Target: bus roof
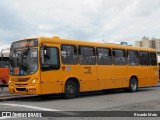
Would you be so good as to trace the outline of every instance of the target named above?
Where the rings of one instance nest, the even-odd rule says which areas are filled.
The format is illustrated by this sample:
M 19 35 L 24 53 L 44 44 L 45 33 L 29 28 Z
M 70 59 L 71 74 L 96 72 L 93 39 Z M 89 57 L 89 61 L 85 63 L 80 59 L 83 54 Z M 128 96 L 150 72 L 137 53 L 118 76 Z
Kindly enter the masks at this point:
M 113 48 L 126 49 L 134 50 L 147 51 L 152 51 L 156 52 L 158 50 L 150 48 L 139 47 L 124 45 L 117 44 L 111 43 L 94 42 L 92 42 L 83 40 L 79 40 L 63 39 L 59 38 L 61 37 L 56 36 L 54 37 L 41 37 L 27 38 L 23 39 L 23 40 L 30 39 L 37 39 L 41 42 L 39 43 L 47 43 L 62 44 L 67 44 L 84 46 L 88 46 L 103 47 Z M 21 40 L 17 40 L 17 41 L 21 41 Z
M 62 44 L 68 44 L 77 45 L 77 44 L 81 46 L 81 45 L 84 46 L 88 46 L 103 47 L 115 48 L 124 49 L 128 49 L 135 50 L 133 49 L 144 51 L 157 51 L 156 49 L 148 48 L 139 47 L 124 45 L 109 43 L 93 42 L 88 41 L 76 40 L 62 39 L 58 37 L 54 37 L 50 38 L 46 37 L 41 37 L 38 39 L 41 39 L 41 42 L 44 43 L 53 43 L 53 41 L 56 45 L 56 43 L 59 44 L 57 43 Z

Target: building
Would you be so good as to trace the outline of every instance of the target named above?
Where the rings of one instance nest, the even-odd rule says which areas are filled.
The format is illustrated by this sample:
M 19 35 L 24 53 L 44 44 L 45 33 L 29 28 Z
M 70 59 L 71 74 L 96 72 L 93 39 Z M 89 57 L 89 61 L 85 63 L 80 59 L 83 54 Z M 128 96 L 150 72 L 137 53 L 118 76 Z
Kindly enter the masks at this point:
M 135 41 L 135 46 L 140 47 L 145 47 L 150 48 L 157 49 L 158 53 L 158 61 L 160 64 L 160 39 L 155 38 L 149 39 L 149 38 L 144 36 L 143 38 L 142 36 L 142 40 L 138 41 Z
M 150 48 L 157 49 L 159 53 L 160 51 L 160 39 L 155 38 L 149 39 L 149 38 L 144 36 L 143 38 L 142 36 L 142 40 L 138 41 L 135 41 L 135 46 L 142 47 Z

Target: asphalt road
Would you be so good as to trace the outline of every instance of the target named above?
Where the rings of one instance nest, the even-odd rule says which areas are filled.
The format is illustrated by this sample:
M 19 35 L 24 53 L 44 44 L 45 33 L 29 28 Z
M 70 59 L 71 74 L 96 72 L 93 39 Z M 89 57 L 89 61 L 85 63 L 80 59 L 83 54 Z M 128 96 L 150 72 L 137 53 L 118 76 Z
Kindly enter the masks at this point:
M 45 99 L 42 99 L 38 97 L 33 97 L 22 99 L 13 100 L 7 101 L 1 101 L 0 104 L 0 111 L 17 111 L 21 112 L 26 111 L 54 111 L 58 112 L 59 116 L 63 115 L 72 116 L 79 114 L 83 116 L 83 112 L 75 112 L 78 111 L 160 111 L 160 87 L 154 87 L 150 88 L 143 88 L 139 89 L 139 91 L 135 93 L 124 92 L 123 90 L 117 90 L 113 92 L 109 92 L 105 93 L 103 92 L 99 92 L 83 93 L 79 98 L 71 99 L 66 99 L 64 98 L 60 95 L 54 95 L 49 98 Z M 48 120 L 57 119 L 75 119 L 77 118 L 71 117 L 72 118 L 67 117 L 61 118 L 57 117 L 59 118 L 52 117 L 54 118 L 40 118 L 43 119 L 50 119 Z M 87 118 L 77 117 L 80 119 L 104 119 L 106 118 L 98 117 L 94 117 L 88 116 Z M 153 118 L 149 117 L 150 118 L 142 117 L 130 117 L 130 119 L 142 119 L 140 120 L 147 119 L 153 119 Z M 117 119 L 121 119 L 126 120 L 129 118 L 127 117 L 123 117 L 125 118 L 119 117 L 115 117 L 113 116 L 112 120 Z M 157 117 L 153 117 L 158 120 L 159 118 Z M 53 116 L 55 115 L 56 116 L 58 114 L 54 113 Z M 29 118 L 22 118 L 24 119 L 24 120 Z M 40 119 L 38 118 L 33 118 L 36 119 Z

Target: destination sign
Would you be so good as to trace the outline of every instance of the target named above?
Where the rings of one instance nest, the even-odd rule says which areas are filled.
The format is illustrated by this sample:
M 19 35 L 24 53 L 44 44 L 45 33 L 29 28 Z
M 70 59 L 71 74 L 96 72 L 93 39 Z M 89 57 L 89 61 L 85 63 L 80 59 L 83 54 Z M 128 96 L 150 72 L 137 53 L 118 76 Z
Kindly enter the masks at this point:
M 12 49 L 24 48 L 33 47 L 37 47 L 38 45 L 38 40 L 36 39 L 26 39 L 28 40 L 23 40 L 15 42 L 12 43 L 11 48 Z

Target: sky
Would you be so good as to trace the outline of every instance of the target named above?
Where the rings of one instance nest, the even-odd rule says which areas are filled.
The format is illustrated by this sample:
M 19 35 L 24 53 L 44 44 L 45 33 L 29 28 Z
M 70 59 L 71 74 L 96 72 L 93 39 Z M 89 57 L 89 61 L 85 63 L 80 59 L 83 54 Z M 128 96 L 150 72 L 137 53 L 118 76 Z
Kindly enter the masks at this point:
M 60 36 L 60 38 L 79 40 L 100 42 L 113 43 L 128 42 L 129 45 L 134 45 L 136 40 L 141 40 L 143 36 L 151 38 L 160 38 L 160 4 L 160 0 L 24 0 L 0 0 L 0 50 L 4 48 L 10 47 L 10 45 L 13 41 L 29 37 L 36 36 L 45 36 L 49 37 L 56 36 Z

